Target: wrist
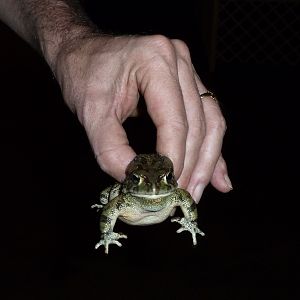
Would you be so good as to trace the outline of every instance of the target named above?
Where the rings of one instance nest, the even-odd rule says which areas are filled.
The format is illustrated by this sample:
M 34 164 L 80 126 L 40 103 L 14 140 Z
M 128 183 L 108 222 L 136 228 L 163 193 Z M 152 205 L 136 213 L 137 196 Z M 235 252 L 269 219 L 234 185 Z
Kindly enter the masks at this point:
M 93 35 L 90 28 L 86 27 L 76 26 L 69 24 L 73 28 L 65 32 L 62 31 L 54 35 L 51 33 L 44 32 L 38 36 L 39 48 L 43 57 L 44 57 L 46 61 L 50 67 L 53 73 L 56 74 L 58 61 L 61 54 L 71 52 L 74 47 L 79 44 L 79 42 Z
M 81 42 L 82 40 L 90 38 L 97 34 L 98 36 L 98 31 L 95 25 L 90 22 L 86 17 L 73 11 L 73 8 L 69 8 L 62 14 L 54 14 L 54 18 L 44 24 L 36 23 L 36 31 L 39 50 L 49 65 L 53 73 L 56 75 L 57 66 L 61 52 L 69 52 Z
M 95 33 L 97 29 L 88 18 L 79 4 L 79 0 L 28 0 L 24 1 L 16 0 L 0 1 L 0 19 L 10 27 L 20 36 L 39 52 L 43 55 L 53 71 L 55 66 L 58 54 L 64 46 L 72 41 L 89 34 Z

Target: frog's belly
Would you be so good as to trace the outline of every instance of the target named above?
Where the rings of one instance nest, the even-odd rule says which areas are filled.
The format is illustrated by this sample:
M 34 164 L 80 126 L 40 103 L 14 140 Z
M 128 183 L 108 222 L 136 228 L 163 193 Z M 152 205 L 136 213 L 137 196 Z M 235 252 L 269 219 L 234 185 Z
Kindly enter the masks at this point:
M 127 209 L 120 214 L 119 218 L 124 222 L 131 225 L 149 225 L 158 223 L 162 222 L 168 218 L 173 208 L 172 205 L 171 207 L 167 207 L 155 212 L 149 211 L 140 210 L 132 209 Z

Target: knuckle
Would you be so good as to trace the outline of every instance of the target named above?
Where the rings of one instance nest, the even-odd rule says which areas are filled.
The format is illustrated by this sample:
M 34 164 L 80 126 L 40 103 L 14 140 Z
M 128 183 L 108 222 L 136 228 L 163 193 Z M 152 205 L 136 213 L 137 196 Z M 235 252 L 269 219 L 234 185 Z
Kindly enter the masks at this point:
M 171 122 L 170 123 L 170 124 L 172 128 L 174 131 L 175 132 L 181 132 L 185 134 L 187 134 L 188 130 L 189 130 L 189 126 L 187 120 L 176 120 Z
M 179 40 L 172 40 L 174 46 L 176 50 L 177 56 L 177 61 L 179 69 L 190 71 L 191 69 L 192 62 L 191 61 L 190 52 L 188 46 L 183 41 Z
M 157 55 L 153 57 L 152 56 L 151 61 L 150 60 L 148 66 L 151 70 L 156 71 L 162 70 L 166 71 L 171 69 L 171 66 L 165 58 L 166 57 L 164 57 L 160 55 Z
M 219 127 L 221 128 L 222 132 L 225 132 L 227 129 L 227 124 L 225 119 L 224 116 L 221 116 L 219 122 Z
M 198 173 L 195 179 L 195 183 L 196 181 L 198 185 L 199 184 L 205 186 L 210 182 L 210 176 L 206 173 L 208 172 L 204 173 L 206 172 L 198 172 Z
M 171 40 L 166 37 L 162 35 L 153 35 L 151 36 L 143 37 L 142 43 L 143 47 L 141 54 L 143 63 L 141 65 L 140 69 L 143 73 L 150 68 L 153 71 L 157 71 L 162 70 L 165 72 L 169 72 L 172 76 L 176 76 L 177 72 L 177 67 L 175 50 Z
M 199 114 L 196 119 L 190 121 L 189 133 L 190 137 L 193 141 L 196 141 L 201 144 L 205 137 L 207 132 L 207 128 L 205 119 L 200 117 Z
M 172 41 L 175 47 L 177 52 L 183 57 L 188 58 L 190 57 L 190 53 L 189 49 L 187 45 L 184 41 L 177 39 L 173 39 Z
M 188 133 L 189 127 L 187 121 L 183 120 L 171 120 L 169 119 L 168 121 L 164 121 L 159 124 L 156 125 L 158 133 L 158 134 L 162 134 L 160 133 L 163 132 L 169 136 L 174 136 L 174 132 L 179 139 L 183 138 L 184 136 L 184 140 L 186 138 Z
M 189 59 L 182 56 L 178 56 L 177 59 L 178 70 L 179 70 L 183 72 L 189 72 L 193 71 L 191 69 L 191 63 Z
M 221 133 L 225 133 L 227 128 L 227 126 L 225 118 L 221 115 L 221 116 L 217 118 L 213 121 L 211 126 L 213 130 L 214 130 Z
M 196 126 L 193 126 L 189 131 L 189 135 L 190 139 L 194 141 L 195 145 L 199 145 L 197 146 L 200 147 L 202 143 L 205 138 L 206 134 L 206 128 L 200 127 L 196 128 Z
M 158 35 L 154 35 L 150 36 L 151 40 L 154 46 L 155 45 L 161 47 L 169 47 L 171 44 L 170 39 L 163 35 L 157 34 Z
M 163 55 L 167 55 L 168 56 L 172 54 L 174 50 L 173 49 L 173 45 L 169 39 L 163 35 L 155 35 L 148 37 L 149 39 L 148 43 L 149 43 L 152 49 L 157 53 L 157 52 Z

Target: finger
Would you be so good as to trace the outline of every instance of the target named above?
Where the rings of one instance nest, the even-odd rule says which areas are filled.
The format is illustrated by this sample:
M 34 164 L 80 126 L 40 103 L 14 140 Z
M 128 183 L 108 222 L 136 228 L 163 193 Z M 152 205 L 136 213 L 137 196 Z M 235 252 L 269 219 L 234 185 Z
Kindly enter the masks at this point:
M 192 194 L 193 198 L 198 202 L 200 199 L 202 194 L 205 187 L 210 181 L 221 153 L 222 144 L 224 135 L 226 128 L 225 121 L 217 102 L 210 97 L 205 97 L 202 102 L 206 123 L 206 135 L 200 150 L 199 159 L 195 167 L 188 187 L 188 191 Z M 202 93 L 203 86 L 200 81 L 198 77 L 196 77 L 196 82 L 200 93 Z
M 130 161 L 136 156 L 135 152 L 133 150 L 130 146 L 127 138 L 126 133 L 122 125 L 116 117 L 106 117 L 102 118 L 93 124 L 87 132 L 89 137 L 90 142 L 94 152 L 97 160 L 102 170 L 110 175 L 119 181 L 123 181 L 125 177 L 125 170 Z
M 168 56 L 169 60 L 162 58 L 152 61 L 143 73 L 142 75 L 138 76 L 138 83 L 141 91 L 144 96 L 146 103 L 148 112 L 157 129 L 157 151 L 167 156 L 173 161 L 175 174 L 178 179 L 183 167 L 185 153 L 187 133 L 188 128 L 186 115 L 181 88 L 180 87 L 177 72 L 177 62 L 175 61 L 175 57 L 172 53 Z
M 186 150 L 183 170 L 178 181 L 179 186 L 183 188 L 187 187 L 193 170 L 198 160 L 200 150 L 205 134 L 205 120 L 202 103 L 194 76 L 194 72 L 188 48 L 181 40 L 172 40 L 177 53 L 177 61 L 179 82 L 181 87 L 188 123 L 188 131 L 186 145 Z
M 221 156 L 219 158 L 214 170 L 211 181 L 211 184 L 218 190 L 222 192 L 227 192 L 233 189 L 231 181 L 228 175 L 228 173 L 226 163 L 224 159 L 221 154 Z
M 233 189 L 231 181 L 228 175 L 227 166 L 222 154 L 219 157 L 212 175 L 211 182 L 214 187 L 218 190 L 222 192 L 227 192 Z M 199 91 L 200 95 L 201 94 L 207 91 L 207 90 L 194 70 Z M 201 195 L 200 191 L 198 198 L 200 199 Z M 226 127 L 226 123 L 225 125 L 224 132 L 225 134 Z M 222 115 L 220 108 L 219 109 L 220 114 Z M 221 116 L 221 120 L 222 118 L 224 123 L 224 120 L 222 116 Z M 199 189 L 202 190 L 202 188 Z

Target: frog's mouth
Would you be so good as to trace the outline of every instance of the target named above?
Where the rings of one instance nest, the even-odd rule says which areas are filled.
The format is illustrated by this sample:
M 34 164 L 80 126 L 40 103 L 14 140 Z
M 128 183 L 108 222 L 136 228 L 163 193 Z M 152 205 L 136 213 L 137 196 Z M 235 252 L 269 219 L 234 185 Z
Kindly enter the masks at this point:
M 157 212 L 161 211 L 164 207 L 152 207 L 150 208 L 148 207 L 143 209 L 147 212 L 151 212 L 149 213 L 153 212 Z
M 130 194 L 136 197 L 143 198 L 152 199 L 156 199 L 166 197 L 172 194 L 173 191 L 171 192 L 160 194 L 144 194 L 136 193 L 132 193 Z

